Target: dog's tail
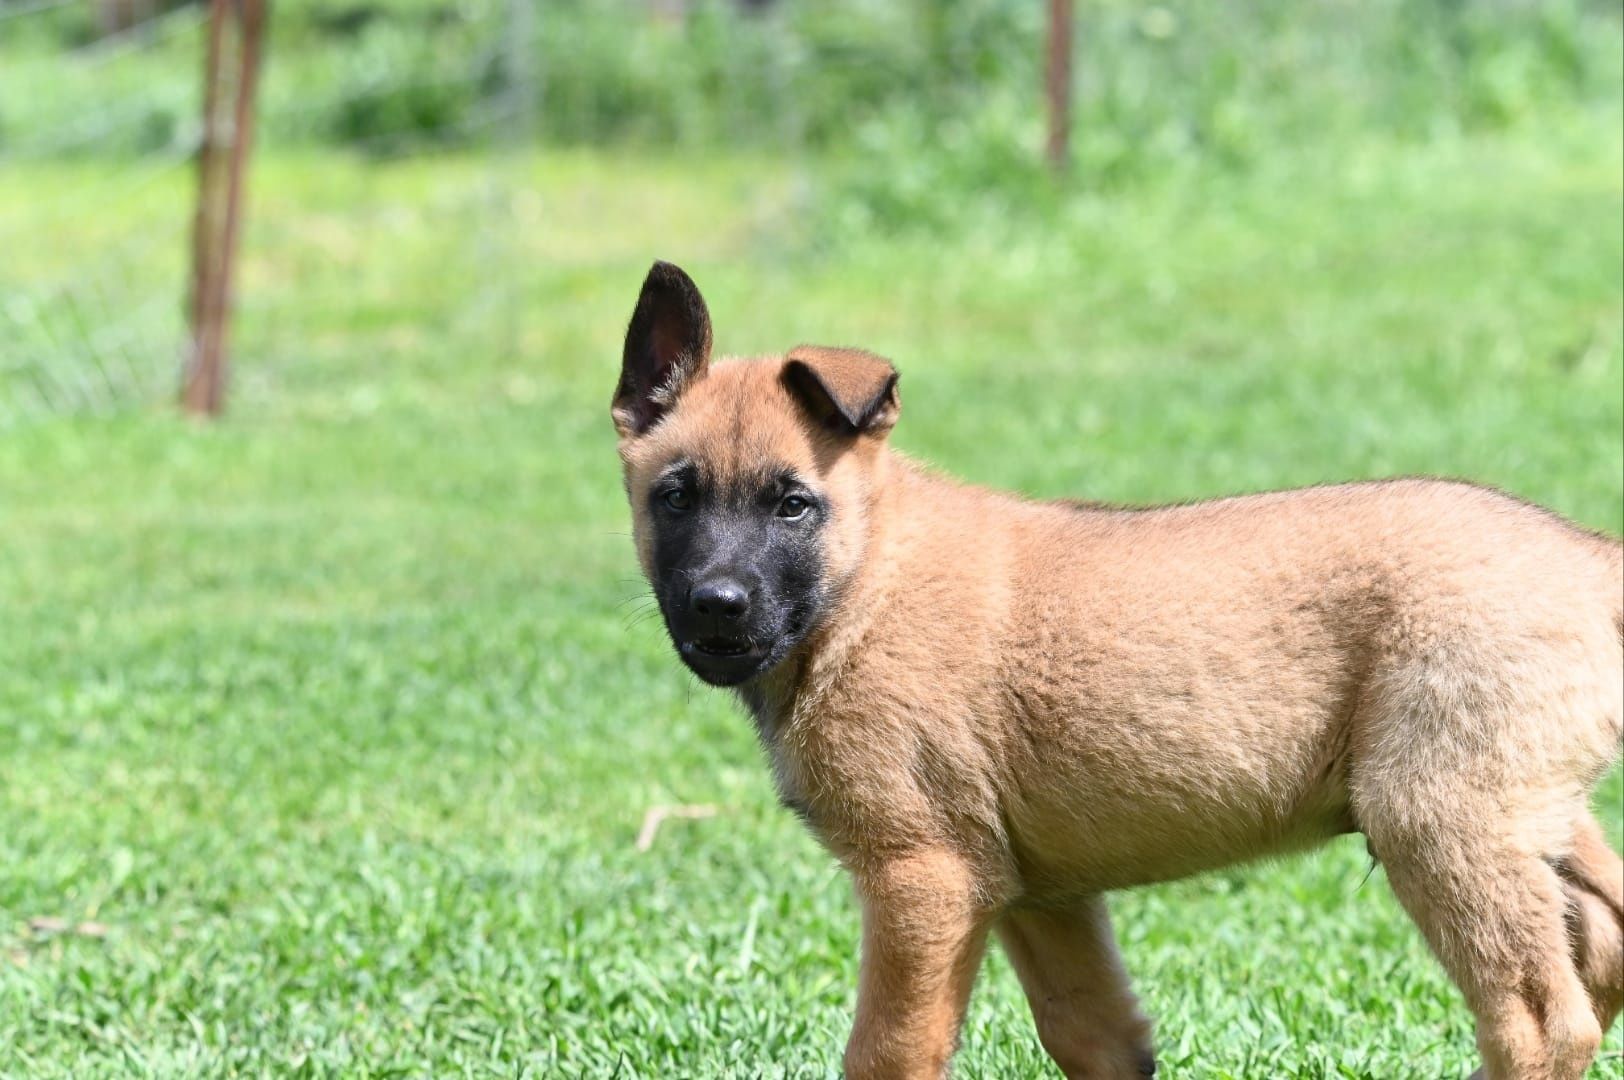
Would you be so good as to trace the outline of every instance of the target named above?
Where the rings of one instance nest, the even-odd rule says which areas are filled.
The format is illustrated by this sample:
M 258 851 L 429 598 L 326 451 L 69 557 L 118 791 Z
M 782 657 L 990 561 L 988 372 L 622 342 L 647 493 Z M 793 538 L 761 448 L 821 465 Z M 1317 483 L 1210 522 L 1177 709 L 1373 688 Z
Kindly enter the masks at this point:
M 1576 823 L 1572 849 L 1557 868 L 1566 894 L 1570 949 L 1575 969 L 1586 989 L 1604 1031 L 1624 1007 L 1624 862 L 1606 843 L 1601 829 L 1593 817 L 1587 814 Z

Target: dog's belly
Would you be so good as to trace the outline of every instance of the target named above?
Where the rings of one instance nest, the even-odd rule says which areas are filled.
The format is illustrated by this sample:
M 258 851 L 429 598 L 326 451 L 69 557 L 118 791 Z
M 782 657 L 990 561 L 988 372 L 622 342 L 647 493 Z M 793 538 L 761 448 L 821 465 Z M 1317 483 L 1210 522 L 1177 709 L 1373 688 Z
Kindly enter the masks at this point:
M 1310 848 L 1357 828 L 1350 816 L 1345 795 L 1331 782 L 1308 791 L 1289 811 L 1269 806 L 1259 800 L 1248 805 L 1187 798 L 1151 798 L 1123 799 L 1092 797 L 1031 801 L 1010 815 L 1008 843 L 1023 899 L 1044 901 L 1176 879 L 1254 859 Z
M 1333 689 L 1252 708 L 1233 700 L 1210 698 L 1187 689 L 1157 706 L 1146 699 L 1102 703 L 1021 724 L 1022 742 L 1010 753 L 1002 808 L 1011 859 L 1026 894 L 1093 892 L 1172 879 L 1263 856 L 1306 848 L 1357 828 L 1349 812 L 1346 771 L 1346 725 L 1342 698 Z

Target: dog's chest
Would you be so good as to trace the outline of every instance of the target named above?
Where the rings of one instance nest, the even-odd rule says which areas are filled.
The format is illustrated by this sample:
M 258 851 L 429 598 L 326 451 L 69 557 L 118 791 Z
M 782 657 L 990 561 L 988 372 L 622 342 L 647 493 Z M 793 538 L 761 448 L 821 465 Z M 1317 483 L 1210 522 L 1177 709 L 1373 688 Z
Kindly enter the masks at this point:
M 740 689 L 740 697 L 754 722 L 760 742 L 767 756 L 779 802 L 792 812 L 815 834 L 827 842 L 825 829 L 819 822 L 828 820 L 828 812 L 819 813 L 812 794 L 817 785 L 805 766 L 805 747 L 788 731 L 791 709 L 767 689 L 755 685 Z
M 844 861 L 876 852 L 920 845 L 951 831 L 968 843 L 987 831 L 980 808 L 988 801 L 982 785 L 971 780 L 962 769 L 968 763 L 931 747 L 913 730 L 884 715 L 829 707 L 773 710 L 768 702 L 753 703 L 747 695 L 781 803 L 797 815 L 828 850 Z
M 815 786 L 803 767 L 800 755 L 776 742 L 766 742 L 765 746 L 768 754 L 775 789 L 780 803 L 794 814 L 815 835 L 828 844 L 831 833 L 831 816 L 825 800 L 816 799 L 812 793 Z

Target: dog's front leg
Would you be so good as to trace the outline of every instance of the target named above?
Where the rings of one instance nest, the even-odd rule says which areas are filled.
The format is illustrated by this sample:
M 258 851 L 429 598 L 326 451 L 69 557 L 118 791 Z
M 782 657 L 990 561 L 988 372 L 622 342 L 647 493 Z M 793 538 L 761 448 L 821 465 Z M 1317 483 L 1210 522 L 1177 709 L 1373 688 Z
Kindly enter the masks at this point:
M 856 870 L 856 886 L 863 905 L 862 960 L 856 1021 L 845 1055 L 845 1073 L 850 1080 L 905 1078 L 912 1080 L 937 1080 L 946 1074 L 971 988 L 983 954 L 990 915 L 978 902 L 973 873 L 961 857 L 948 852 L 932 851 L 891 858 Z

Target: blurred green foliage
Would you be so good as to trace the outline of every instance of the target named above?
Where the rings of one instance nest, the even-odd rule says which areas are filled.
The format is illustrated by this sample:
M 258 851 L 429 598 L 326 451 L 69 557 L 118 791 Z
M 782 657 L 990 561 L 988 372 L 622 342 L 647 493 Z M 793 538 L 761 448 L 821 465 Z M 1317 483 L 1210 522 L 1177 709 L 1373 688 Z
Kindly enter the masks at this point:
M 1618 4 L 1586 0 L 1262 0 L 1246 4 L 1085 0 L 1078 4 L 1072 164 L 1060 185 L 1042 164 L 1044 7 L 1030 0 L 784 0 L 754 12 L 730 0 L 691 0 L 677 16 L 643 0 L 277 0 L 260 115 L 260 132 L 273 145 L 338 144 L 373 154 L 398 154 L 421 146 L 527 141 L 812 153 L 844 163 L 823 190 L 818 209 L 826 232 L 940 227 L 970 217 L 1048 216 L 1076 193 L 1150 182 L 1177 172 L 1240 172 L 1287 155 L 1327 153 L 1351 137 L 1427 140 L 1549 122 L 1598 105 L 1615 109 L 1624 87 L 1624 41 Z M 141 41 L 110 63 L 62 62 L 63 47 L 95 52 L 87 6 L 71 6 L 17 22 L 26 31 L 0 38 L 0 155 L 28 158 L 162 152 L 195 135 L 201 22 L 161 40 Z
M 274 139 L 393 146 L 405 141 L 468 141 L 488 134 L 493 106 L 521 112 L 544 142 L 817 148 L 887 162 L 884 188 L 856 181 L 854 191 L 880 217 L 929 214 L 930 190 L 1002 187 L 1020 194 L 1037 183 L 1045 5 L 1025 0 L 783 0 L 755 13 L 730 0 L 691 0 L 681 17 L 661 17 L 647 0 L 533 0 L 526 19 L 513 0 L 280 0 L 275 4 L 263 126 Z M 1624 80 L 1619 5 L 1593 0 L 1264 0 L 1246 4 L 1085 0 L 1077 7 L 1075 165 L 1081 183 L 1106 185 L 1194 164 L 1236 169 L 1289 145 L 1311 147 L 1350 130 L 1420 137 L 1513 126 L 1558 109 L 1616 99 Z M 87 6 L 19 20 L 0 39 L 0 149 L 28 150 L 40 134 L 110 105 L 109 82 L 47 63 L 61 47 L 84 45 L 91 30 Z M 195 82 L 196 36 L 137 51 L 118 66 L 136 68 L 160 86 Z M 184 130 L 192 121 L 193 102 L 158 93 L 152 108 L 175 114 L 158 131 Z M 136 125 L 97 149 L 151 150 L 151 125 Z

